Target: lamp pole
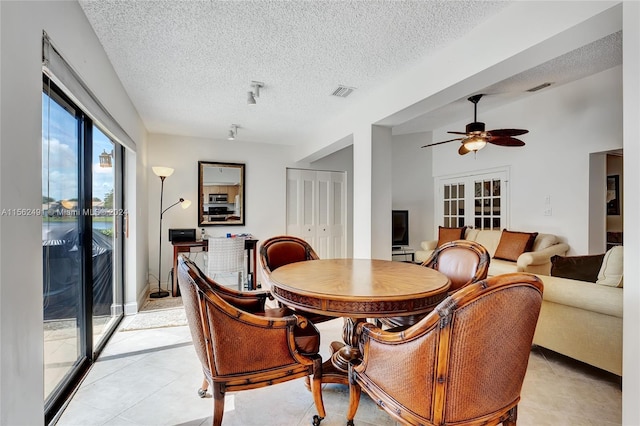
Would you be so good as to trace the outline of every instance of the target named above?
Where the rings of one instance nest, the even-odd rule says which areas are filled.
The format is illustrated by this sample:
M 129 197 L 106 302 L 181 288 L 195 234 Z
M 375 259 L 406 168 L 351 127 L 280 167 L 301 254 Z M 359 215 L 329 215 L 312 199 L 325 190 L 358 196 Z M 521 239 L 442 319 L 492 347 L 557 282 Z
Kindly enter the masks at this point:
M 159 235 L 158 258 L 158 290 L 148 295 L 152 298 L 163 298 L 169 296 L 169 291 L 161 290 L 161 264 L 162 232 L 162 220 L 164 211 L 162 210 L 163 204 L 163 191 L 164 181 L 167 176 L 159 176 L 161 180 L 160 208 L 160 228 Z
M 161 276 L 162 272 L 161 267 L 162 259 L 161 255 L 162 241 L 162 226 L 163 214 L 168 210 L 178 204 L 182 204 L 182 208 L 185 209 L 190 206 L 191 202 L 182 198 L 178 201 L 163 210 L 163 196 L 164 180 L 174 172 L 174 169 L 167 167 L 157 166 L 159 167 L 152 167 L 153 171 L 161 180 L 160 207 L 159 234 L 158 259 L 158 290 L 148 295 L 152 298 L 161 298 L 169 296 L 170 292 L 161 289 Z

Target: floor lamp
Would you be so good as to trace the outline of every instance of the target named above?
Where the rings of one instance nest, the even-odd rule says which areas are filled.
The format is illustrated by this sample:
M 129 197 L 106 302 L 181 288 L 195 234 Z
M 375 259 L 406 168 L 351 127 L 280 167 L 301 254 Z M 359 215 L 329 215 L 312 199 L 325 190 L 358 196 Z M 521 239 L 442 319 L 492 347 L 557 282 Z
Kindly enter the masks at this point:
M 162 260 L 161 256 L 162 238 L 162 221 L 164 213 L 171 208 L 180 203 L 183 209 L 185 209 L 189 207 L 191 203 L 189 200 L 185 200 L 181 197 L 179 200 L 163 210 L 163 192 L 164 180 L 173 173 L 174 169 L 167 167 L 152 167 L 153 172 L 161 179 L 160 208 L 159 235 L 158 258 L 158 290 L 148 295 L 152 298 L 161 298 L 169 296 L 170 292 L 161 289 L 161 266 Z

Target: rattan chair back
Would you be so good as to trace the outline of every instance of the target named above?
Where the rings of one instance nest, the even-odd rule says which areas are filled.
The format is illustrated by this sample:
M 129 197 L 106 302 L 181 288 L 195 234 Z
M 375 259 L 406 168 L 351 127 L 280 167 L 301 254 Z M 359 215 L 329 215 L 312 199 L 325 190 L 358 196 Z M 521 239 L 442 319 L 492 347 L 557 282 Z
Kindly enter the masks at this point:
M 311 388 L 314 401 L 319 414 L 317 418 L 321 420 L 325 415 L 321 392 L 322 360 L 316 349 L 313 353 L 303 353 L 296 344 L 296 330 L 303 333 L 302 340 L 309 340 L 309 336 L 318 332 L 306 319 L 290 315 L 279 317 L 265 316 L 264 312 L 251 313 L 229 303 L 242 297 L 241 292 L 219 292 L 220 286 L 207 278 L 191 260 L 180 255 L 178 263 L 178 280 L 195 348 L 207 380 L 211 386 L 214 403 L 213 424 L 217 426 L 221 424 L 224 410 L 224 393 L 268 386 L 311 375 Z
M 447 276 L 452 283 L 448 293 L 452 293 L 465 286 L 472 283 L 487 278 L 490 262 L 490 256 L 486 248 L 477 242 L 465 240 L 456 240 L 444 244 L 434 250 L 431 256 L 422 265 L 437 270 Z
M 515 425 L 520 394 L 527 367 L 534 333 L 542 301 L 543 283 L 533 274 L 515 273 L 492 277 L 469 285 L 445 299 L 437 308 L 415 325 L 399 333 L 385 332 L 369 323 L 361 325 L 360 346 L 363 356 L 362 363 L 350 366 L 350 404 L 347 417 L 351 423 L 357 409 L 361 388 L 397 421 L 412 425 Z
M 262 243 L 260 249 L 260 259 L 262 266 L 267 274 L 282 266 L 291 263 L 309 260 L 319 259 L 319 257 L 310 244 L 301 238 L 293 236 L 283 235 L 269 238 Z

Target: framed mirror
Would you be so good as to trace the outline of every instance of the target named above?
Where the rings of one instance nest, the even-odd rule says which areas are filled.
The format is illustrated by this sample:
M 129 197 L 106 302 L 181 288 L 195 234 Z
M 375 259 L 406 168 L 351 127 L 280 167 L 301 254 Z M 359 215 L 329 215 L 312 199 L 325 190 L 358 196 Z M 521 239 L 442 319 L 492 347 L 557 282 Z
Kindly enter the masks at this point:
M 198 169 L 198 226 L 209 226 L 213 225 L 230 226 L 244 225 L 245 221 L 245 164 L 233 163 L 198 161 Z

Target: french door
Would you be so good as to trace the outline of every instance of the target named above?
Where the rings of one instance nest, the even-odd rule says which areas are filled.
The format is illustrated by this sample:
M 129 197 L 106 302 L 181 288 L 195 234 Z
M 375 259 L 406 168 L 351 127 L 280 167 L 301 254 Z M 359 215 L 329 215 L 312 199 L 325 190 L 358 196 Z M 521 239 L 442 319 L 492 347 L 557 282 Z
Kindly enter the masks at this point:
M 122 147 L 114 141 L 59 88 L 45 76 L 42 98 L 42 231 L 45 415 L 47 424 L 100 351 L 123 315 L 122 266 L 122 244 L 123 206 L 122 185 Z
M 436 212 L 437 224 L 446 227 L 460 227 L 465 226 L 480 229 L 500 229 L 507 228 L 509 219 L 508 210 L 508 168 L 489 172 L 461 175 L 437 179 L 437 193 Z

